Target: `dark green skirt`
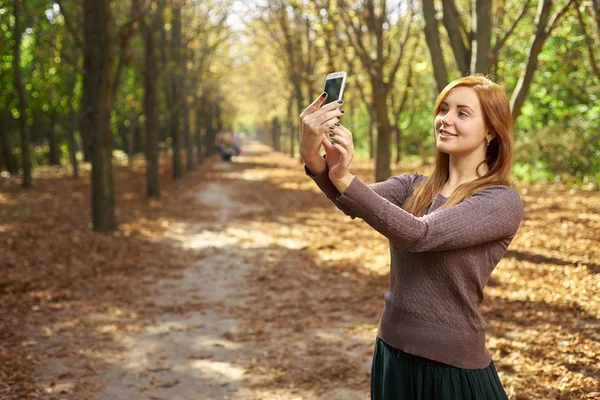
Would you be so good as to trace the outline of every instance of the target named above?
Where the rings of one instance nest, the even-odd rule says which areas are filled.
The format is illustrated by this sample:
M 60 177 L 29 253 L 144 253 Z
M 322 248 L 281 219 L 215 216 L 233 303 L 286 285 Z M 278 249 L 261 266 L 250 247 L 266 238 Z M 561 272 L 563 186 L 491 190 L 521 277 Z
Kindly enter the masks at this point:
M 378 400 L 508 400 L 492 361 L 486 369 L 462 369 L 425 358 L 409 354 L 390 346 L 377 337 L 374 352 L 371 374 L 371 400 Z

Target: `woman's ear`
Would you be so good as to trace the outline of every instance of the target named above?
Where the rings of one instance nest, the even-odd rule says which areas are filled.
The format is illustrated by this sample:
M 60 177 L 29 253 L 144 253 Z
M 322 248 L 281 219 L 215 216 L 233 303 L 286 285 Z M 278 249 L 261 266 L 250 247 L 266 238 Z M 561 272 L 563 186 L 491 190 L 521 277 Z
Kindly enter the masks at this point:
M 490 141 L 497 137 L 497 133 L 495 131 L 491 130 L 486 134 L 486 140 Z

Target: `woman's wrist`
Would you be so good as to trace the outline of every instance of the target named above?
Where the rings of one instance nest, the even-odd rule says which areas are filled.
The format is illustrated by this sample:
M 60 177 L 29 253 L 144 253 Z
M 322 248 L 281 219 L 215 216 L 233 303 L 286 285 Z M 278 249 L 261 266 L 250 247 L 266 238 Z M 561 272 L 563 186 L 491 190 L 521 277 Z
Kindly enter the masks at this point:
M 327 167 L 326 162 L 321 155 L 317 154 L 310 155 L 301 155 L 302 158 L 307 168 L 313 176 L 317 176 L 321 174 L 326 171 Z
M 340 194 L 344 193 L 351 183 L 355 176 L 351 174 L 348 171 L 343 177 L 339 178 L 330 178 L 331 181 L 337 189 Z

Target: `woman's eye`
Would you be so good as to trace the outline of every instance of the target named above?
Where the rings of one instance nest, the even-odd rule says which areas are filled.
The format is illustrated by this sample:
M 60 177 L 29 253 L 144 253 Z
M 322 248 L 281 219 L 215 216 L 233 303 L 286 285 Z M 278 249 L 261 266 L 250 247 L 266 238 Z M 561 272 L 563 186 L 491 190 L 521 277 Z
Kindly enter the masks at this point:
M 465 112 L 461 112 L 460 111 L 459 116 L 464 117 L 468 117 L 468 114 Z
M 443 114 L 447 113 L 448 110 L 444 108 L 441 108 L 440 111 L 440 113 L 445 113 Z

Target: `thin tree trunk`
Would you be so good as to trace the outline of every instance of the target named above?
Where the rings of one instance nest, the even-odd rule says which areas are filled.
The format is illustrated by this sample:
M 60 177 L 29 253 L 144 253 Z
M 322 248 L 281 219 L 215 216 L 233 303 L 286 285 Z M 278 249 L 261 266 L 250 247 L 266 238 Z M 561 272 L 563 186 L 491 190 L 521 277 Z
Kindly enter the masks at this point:
M 144 98 L 145 128 L 145 147 L 146 169 L 146 192 L 149 197 L 156 197 L 160 196 L 159 172 L 159 132 L 157 89 L 157 69 L 156 65 L 157 61 L 156 46 L 156 26 L 158 22 L 152 23 L 147 27 L 144 21 L 142 30 L 144 37 Z M 136 139 L 136 147 L 141 143 Z M 159 16 L 156 21 L 160 20 Z
M 448 82 L 447 79 L 447 73 L 440 42 L 439 32 L 437 22 L 435 15 L 434 0 L 423 0 L 423 11 L 425 23 L 425 37 L 428 46 L 438 92 L 441 92 Z
M 68 143 L 68 147 L 70 162 L 73 169 L 73 178 L 79 178 L 79 172 L 78 161 L 76 156 L 77 150 L 77 143 L 75 135 L 75 132 L 77 124 L 75 110 L 73 104 L 73 100 L 75 95 L 76 81 L 76 76 L 73 75 L 68 79 L 69 95 L 67 103 L 67 108 L 69 111 L 69 120 L 66 125 Z
M 202 126 L 206 124 L 203 119 L 203 99 L 199 97 L 196 97 L 195 117 L 195 124 L 194 129 L 195 133 L 196 155 L 197 163 L 201 164 L 203 160 L 202 132 Z
M 520 114 L 521 109 L 529 91 L 534 75 L 538 65 L 538 57 L 547 38 L 555 26 L 558 20 L 567 10 L 570 6 L 573 0 L 571 0 L 559 11 L 550 18 L 550 10 L 552 6 L 552 0 L 539 0 L 535 21 L 536 30 L 531 37 L 526 65 L 522 72 L 512 95 L 510 103 L 513 119 L 517 119 Z
M 21 14 L 23 13 L 22 4 L 19 0 L 13 0 L 15 22 L 14 27 L 14 35 L 15 43 L 13 51 L 13 68 L 15 75 L 15 80 L 19 101 L 19 109 L 20 117 L 19 117 L 21 133 L 21 146 L 23 173 L 22 187 L 27 188 L 32 188 L 31 145 L 31 137 L 30 128 L 27 122 L 27 111 L 28 109 L 27 96 L 23 80 L 23 76 L 20 64 L 21 57 L 20 52 L 21 39 L 23 31 L 22 20 Z
M 51 165 L 55 165 L 57 166 L 61 165 L 60 159 L 61 155 L 60 148 L 56 136 L 56 132 L 55 130 L 58 113 L 54 110 L 51 115 L 51 120 L 48 129 L 49 153 L 49 161 Z
M 7 108 L 3 110 L 3 115 L 2 122 L 0 126 L 0 149 L 7 169 L 10 173 L 14 175 L 18 174 L 19 170 L 18 161 L 16 157 L 14 156 L 11 144 L 9 138 L 9 126 L 8 122 L 10 118 L 10 110 L 7 105 Z
M 173 178 L 176 179 L 183 177 L 183 167 L 181 155 L 182 145 L 182 134 L 180 112 L 182 92 L 181 89 L 181 50 L 182 42 L 181 37 L 182 33 L 181 20 L 181 4 L 176 1 L 172 3 L 172 12 L 173 14 L 171 22 L 172 35 L 170 44 L 172 65 L 170 79 L 172 87 L 172 101 L 168 106 L 170 115 L 169 124 L 172 141 L 173 173 Z
M 110 116 L 112 108 L 112 97 L 114 53 L 112 37 L 110 29 L 114 22 L 112 16 L 110 6 L 110 0 L 84 0 L 84 37 L 85 41 L 84 68 L 85 72 L 83 85 L 84 97 L 89 100 L 87 112 L 84 117 L 91 142 L 92 164 L 92 213 L 94 230 L 101 232 L 110 231 L 116 228 L 114 201 L 114 188 L 112 170 L 112 135 L 110 127 Z
M 273 148 L 275 151 L 279 151 L 279 140 L 281 128 L 277 117 L 274 117 L 272 121 L 272 140 Z
M 390 124 L 387 109 L 387 94 L 384 87 L 382 77 L 375 76 L 372 83 L 373 97 L 373 102 L 375 109 L 377 120 L 377 131 L 375 161 L 375 181 L 380 182 L 388 179 L 391 175 L 390 165 L 391 157 L 391 139 Z
M 479 72 L 485 74 L 489 73 L 490 65 L 491 23 L 491 0 L 471 0 L 472 16 L 471 14 L 473 38 L 471 46 L 471 57 L 470 72 L 473 73 Z
M 471 53 L 471 49 L 465 44 L 463 34 L 467 34 L 460 28 L 463 28 L 461 17 L 453 0 L 442 0 L 443 10 L 443 20 L 455 58 L 455 60 L 460 71 L 461 75 L 465 75 L 469 72 Z
M 186 160 L 187 166 L 187 170 L 191 172 L 195 170 L 194 153 L 194 148 L 193 139 L 190 127 L 190 110 L 188 106 L 186 100 L 186 104 L 184 107 L 183 124 L 184 132 L 185 144 L 187 155 Z

